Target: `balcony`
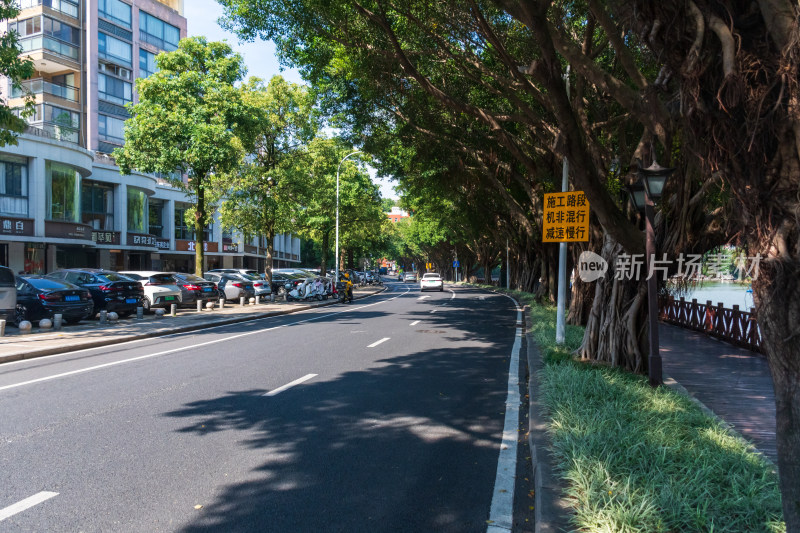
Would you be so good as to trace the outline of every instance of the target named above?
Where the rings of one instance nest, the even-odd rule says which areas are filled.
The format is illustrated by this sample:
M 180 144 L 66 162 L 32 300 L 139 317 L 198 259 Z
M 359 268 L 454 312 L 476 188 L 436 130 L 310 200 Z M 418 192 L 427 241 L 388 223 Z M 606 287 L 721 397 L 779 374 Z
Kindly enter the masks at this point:
M 56 11 L 77 19 L 79 16 L 79 7 L 78 2 L 71 0 L 20 0 L 19 5 L 22 10 L 40 6 L 45 6 Z
M 64 67 L 74 69 L 79 66 L 80 48 L 70 44 L 48 36 L 39 35 L 31 37 L 20 39 L 19 43 L 23 54 L 27 55 L 34 63 L 35 68 L 40 72 L 49 73 L 54 73 L 65 70 Z
M 68 85 L 57 84 L 40 78 L 28 80 L 21 82 L 21 88 L 11 87 L 11 98 L 20 98 L 30 94 L 38 95 L 39 94 L 48 94 L 54 96 L 73 102 L 79 102 L 79 89 Z
M 61 141 L 79 144 L 80 140 L 80 130 L 75 128 L 59 125 L 51 122 L 38 121 L 34 122 L 29 122 L 26 133 Z

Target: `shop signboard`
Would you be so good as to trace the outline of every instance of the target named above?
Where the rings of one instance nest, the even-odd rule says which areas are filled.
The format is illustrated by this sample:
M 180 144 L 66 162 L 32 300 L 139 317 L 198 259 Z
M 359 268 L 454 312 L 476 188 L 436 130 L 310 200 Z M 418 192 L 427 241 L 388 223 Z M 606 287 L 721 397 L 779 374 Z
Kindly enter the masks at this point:
M 91 226 L 83 224 L 65 222 L 45 221 L 45 237 L 71 239 L 75 239 L 91 241 L 93 229 Z
M 244 245 L 244 252 L 246 253 L 253 254 L 257 254 L 258 252 L 258 247 L 253 245 L 245 244 Z
M 34 236 L 34 219 L 27 219 L 3 217 L 0 220 L 0 235 L 9 236 Z
M 127 235 L 127 246 L 148 247 L 156 247 L 157 236 L 146 234 L 130 233 L 130 231 Z
M 222 251 L 225 253 L 238 253 L 238 243 L 223 243 Z
M 98 245 L 120 245 L 120 232 L 95 230 L 92 233 L 92 240 Z
M 195 252 L 196 248 L 196 242 L 192 240 L 176 240 L 176 251 L 186 251 Z M 216 253 L 220 250 L 217 242 L 204 242 L 204 251 L 207 252 Z
M 169 239 L 165 239 L 157 238 L 156 241 L 156 248 L 159 250 L 166 250 L 164 251 L 170 250 L 171 245 Z

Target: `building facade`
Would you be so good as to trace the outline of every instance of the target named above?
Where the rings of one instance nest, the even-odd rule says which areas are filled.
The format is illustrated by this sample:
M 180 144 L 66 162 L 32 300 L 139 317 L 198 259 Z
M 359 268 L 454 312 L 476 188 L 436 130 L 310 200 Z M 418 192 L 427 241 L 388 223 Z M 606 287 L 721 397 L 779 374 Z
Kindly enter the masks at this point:
M 162 51 L 173 51 L 187 34 L 187 21 L 183 15 L 183 0 L 20 0 L 21 12 L 17 18 L 0 24 L 1 31 L 16 30 L 24 55 L 33 61 L 36 73 L 17 90 L 7 79 L 1 83 L 12 107 L 23 107 L 26 94 L 35 98 L 35 112 L 17 146 L 0 147 L 0 264 L 29 273 L 46 273 L 64 267 L 100 267 L 114 269 L 194 270 L 194 236 L 183 216 L 190 203 L 185 193 L 159 177 L 140 173 L 122 176 L 109 154 L 124 143 L 123 124 L 129 116 L 125 105 L 136 100 L 134 80 L 155 73 L 155 56 Z M 224 232 L 217 219 L 206 229 L 206 268 L 265 268 L 265 239 Z M 288 234 L 275 236 L 275 266 L 290 266 L 300 262 L 300 240 Z

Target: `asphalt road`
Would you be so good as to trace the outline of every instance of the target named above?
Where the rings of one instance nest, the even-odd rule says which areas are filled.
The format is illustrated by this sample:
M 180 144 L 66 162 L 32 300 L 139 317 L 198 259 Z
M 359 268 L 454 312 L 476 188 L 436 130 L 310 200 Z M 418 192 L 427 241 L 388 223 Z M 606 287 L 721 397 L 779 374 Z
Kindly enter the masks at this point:
M 509 387 L 509 363 L 518 333 L 516 305 L 507 297 L 468 288 L 420 294 L 417 285 L 393 283 L 385 293 L 351 304 L 57 356 L 0 365 L 0 531 L 54 532 L 423 531 L 487 531 L 494 499 L 501 512 L 503 495 L 514 494 L 514 531 L 532 530 L 528 455 L 523 445 L 515 452 L 519 460 L 504 477 L 497 475 Z M 495 487 L 497 478 L 518 478 L 509 490 Z M 510 410 L 511 434 L 521 422 Z

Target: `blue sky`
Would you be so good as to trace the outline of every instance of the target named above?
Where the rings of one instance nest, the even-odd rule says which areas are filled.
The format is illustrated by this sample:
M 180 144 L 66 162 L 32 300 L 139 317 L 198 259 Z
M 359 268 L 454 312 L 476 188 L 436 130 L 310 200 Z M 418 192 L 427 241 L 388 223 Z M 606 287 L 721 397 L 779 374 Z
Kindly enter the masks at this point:
M 203 36 L 213 41 L 226 41 L 238 52 L 243 56 L 248 69 L 247 76 L 257 76 L 266 80 L 277 74 L 281 75 L 290 82 L 304 83 L 296 69 L 281 69 L 275 54 L 275 46 L 270 42 L 257 41 L 252 43 L 241 43 L 236 35 L 222 29 L 216 21 L 224 14 L 221 6 L 214 0 L 186 0 L 184 7 L 185 11 L 184 15 L 187 19 L 188 31 L 189 36 Z M 382 197 L 397 198 L 397 194 L 393 190 L 392 183 L 387 180 L 378 180 L 374 176 L 372 171 L 373 179 L 381 188 Z

